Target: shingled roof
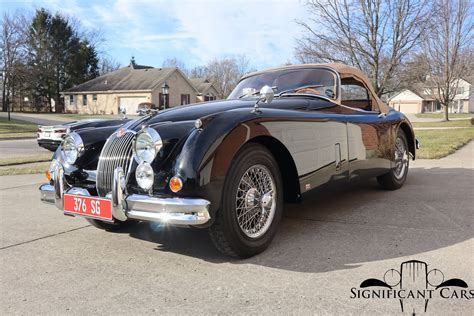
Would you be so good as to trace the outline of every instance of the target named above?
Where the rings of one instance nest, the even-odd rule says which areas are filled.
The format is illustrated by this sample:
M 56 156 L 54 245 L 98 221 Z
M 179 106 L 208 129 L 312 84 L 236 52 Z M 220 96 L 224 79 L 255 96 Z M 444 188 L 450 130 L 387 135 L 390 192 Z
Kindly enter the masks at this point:
M 213 83 L 208 79 L 206 78 L 194 78 L 190 79 L 191 82 L 200 94 L 205 94 L 212 85 L 213 87 Z
M 66 93 L 94 92 L 117 91 L 132 91 L 136 90 L 140 91 L 149 90 L 153 90 L 156 86 L 164 81 L 172 72 L 179 70 L 175 67 L 165 68 L 155 68 L 148 66 L 130 64 L 130 65 L 78 85 L 64 91 Z

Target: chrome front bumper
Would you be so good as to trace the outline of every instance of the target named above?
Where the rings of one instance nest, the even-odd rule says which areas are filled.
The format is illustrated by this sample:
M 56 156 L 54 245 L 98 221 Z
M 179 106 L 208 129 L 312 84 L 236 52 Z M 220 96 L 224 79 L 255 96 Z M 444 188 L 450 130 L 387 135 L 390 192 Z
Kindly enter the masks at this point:
M 114 173 L 114 183 L 112 192 L 106 197 L 112 200 L 112 213 L 115 220 L 124 221 L 128 219 L 133 219 L 145 221 L 156 221 L 176 225 L 199 225 L 204 224 L 210 220 L 209 208 L 210 202 L 204 199 L 194 198 L 164 198 L 145 195 L 133 194 L 126 196 L 124 191 L 125 181 L 123 170 L 121 168 L 117 168 Z M 53 184 L 42 184 L 39 188 L 41 195 L 41 201 L 50 204 L 54 204 L 63 212 L 63 199 L 64 193 L 87 196 L 91 196 L 86 189 L 74 187 L 69 187 L 65 184 L 63 167 L 57 165 L 53 171 Z

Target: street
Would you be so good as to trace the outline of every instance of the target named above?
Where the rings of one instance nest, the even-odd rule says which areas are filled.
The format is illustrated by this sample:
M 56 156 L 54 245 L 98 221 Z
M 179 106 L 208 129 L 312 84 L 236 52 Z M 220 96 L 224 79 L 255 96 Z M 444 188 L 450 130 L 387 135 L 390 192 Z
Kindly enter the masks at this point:
M 51 153 L 51 157 L 53 153 L 41 147 L 39 147 L 36 139 L 14 139 L 12 140 L 0 140 L 0 152 L 3 158 L 17 157 L 26 156 L 33 156 L 37 154 L 44 154 Z
M 0 176 L 1 285 L 0 314 L 140 314 L 153 312 L 179 314 L 209 313 L 270 314 L 347 314 L 400 313 L 400 302 L 395 299 L 351 299 L 351 288 L 358 287 L 363 280 L 370 278 L 382 278 L 388 269 L 399 268 L 402 262 L 414 259 L 427 262 L 430 267 L 442 270 L 446 279 L 457 278 L 465 280 L 472 290 L 474 282 L 473 204 L 474 146 L 472 142 L 452 156 L 439 160 L 413 162 L 406 183 L 399 191 L 381 191 L 374 180 L 353 184 L 343 188 L 321 190 L 308 196 L 302 204 L 286 205 L 284 218 L 273 244 L 263 253 L 247 260 L 235 260 L 224 257 L 213 248 L 206 231 L 141 223 L 131 229 L 117 233 L 101 231 L 91 226 L 83 219 L 63 216 L 55 207 L 43 204 L 39 200 L 38 185 L 45 181 L 42 175 Z M 470 314 L 473 300 L 436 298 L 429 301 L 428 312 L 443 314 Z

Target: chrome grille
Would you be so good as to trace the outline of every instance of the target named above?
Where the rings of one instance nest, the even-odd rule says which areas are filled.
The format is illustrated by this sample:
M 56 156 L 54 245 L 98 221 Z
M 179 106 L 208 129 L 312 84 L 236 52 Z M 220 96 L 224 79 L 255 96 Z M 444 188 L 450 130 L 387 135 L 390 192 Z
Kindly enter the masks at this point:
M 105 144 L 100 155 L 97 170 L 97 176 L 96 183 L 99 196 L 105 196 L 112 191 L 114 170 L 118 167 L 122 167 L 126 175 L 132 159 L 132 144 L 135 134 L 134 132 L 129 131 L 118 138 L 117 133 L 112 134 Z

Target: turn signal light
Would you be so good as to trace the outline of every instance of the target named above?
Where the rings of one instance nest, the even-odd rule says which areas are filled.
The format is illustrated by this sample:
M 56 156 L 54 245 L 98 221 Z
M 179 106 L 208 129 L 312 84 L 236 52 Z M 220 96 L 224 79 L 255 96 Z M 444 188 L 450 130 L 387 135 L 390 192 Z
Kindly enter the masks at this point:
M 52 173 L 51 175 L 50 171 L 46 171 L 45 174 L 46 177 L 48 181 L 51 181 L 52 177 Z
M 179 177 L 175 176 L 170 179 L 169 186 L 171 190 L 171 191 L 175 193 L 180 191 L 181 190 L 183 186 L 183 182 L 182 181 Z

